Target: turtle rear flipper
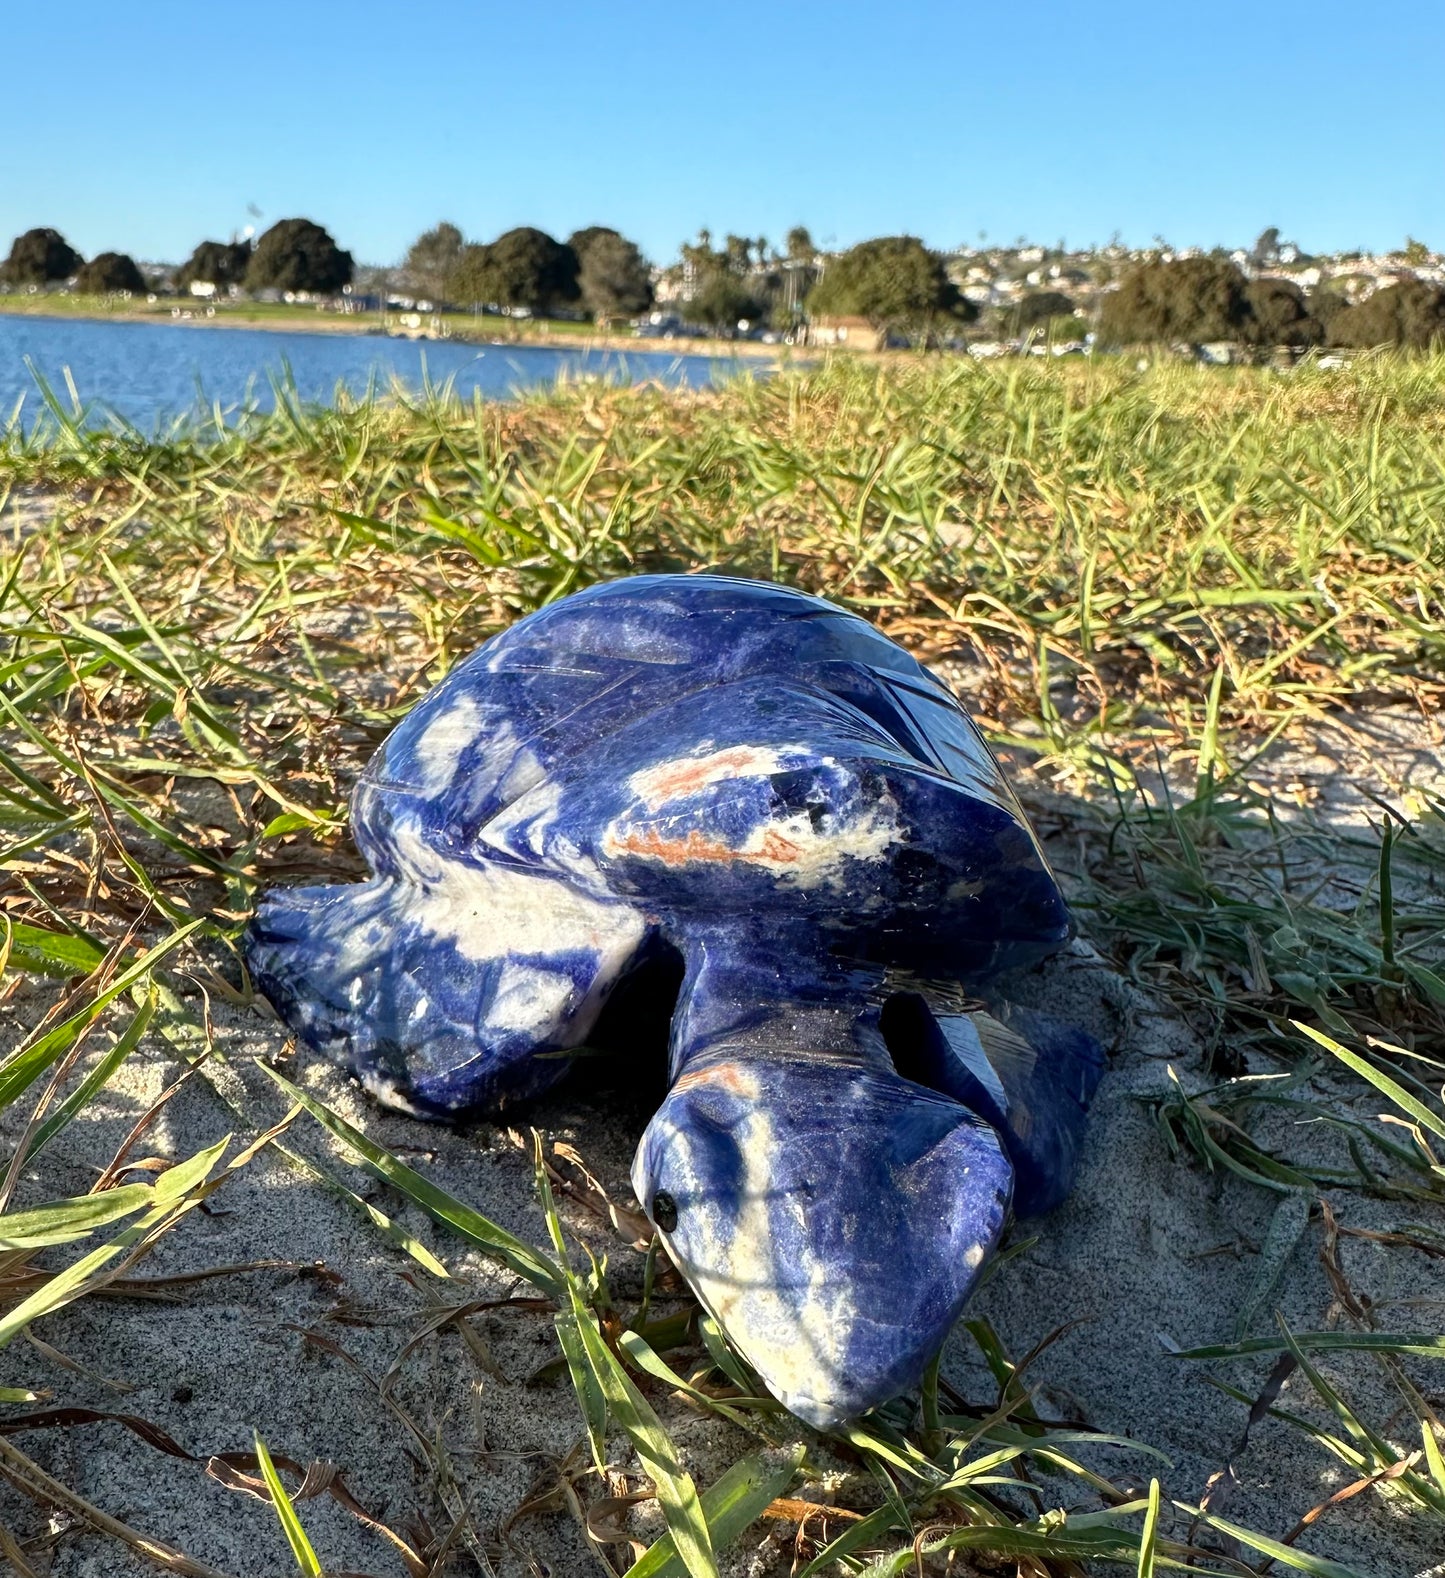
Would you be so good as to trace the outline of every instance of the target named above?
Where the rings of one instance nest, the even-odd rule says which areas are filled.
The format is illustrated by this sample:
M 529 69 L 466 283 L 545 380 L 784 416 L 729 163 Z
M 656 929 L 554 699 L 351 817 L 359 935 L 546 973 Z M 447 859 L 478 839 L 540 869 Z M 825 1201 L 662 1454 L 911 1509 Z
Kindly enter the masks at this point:
M 577 1046 L 589 1032 L 611 988 L 634 960 L 646 938 L 646 924 L 630 907 L 578 894 L 556 879 L 522 870 L 438 858 L 430 883 L 392 876 L 357 885 L 274 890 L 262 903 L 245 937 L 245 957 L 258 988 L 305 1043 L 345 1064 L 375 1096 L 392 1105 L 442 1116 L 476 1108 L 495 1112 L 541 1093 L 566 1073 L 567 1060 L 537 1055 Z
M 993 1000 L 984 1012 L 950 1012 L 929 1000 L 925 992 L 895 993 L 884 1007 L 881 1026 L 897 1068 L 909 1079 L 957 1099 L 995 1128 L 1015 1169 L 1014 1208 L 1019 1217 L 1037 1216 L 1058 1206 L 1071 1190 L 1086 1129 L 1087 1107 L 1105 1067 L 1102 1049 L 1089 1033 L 1044 1013 Z

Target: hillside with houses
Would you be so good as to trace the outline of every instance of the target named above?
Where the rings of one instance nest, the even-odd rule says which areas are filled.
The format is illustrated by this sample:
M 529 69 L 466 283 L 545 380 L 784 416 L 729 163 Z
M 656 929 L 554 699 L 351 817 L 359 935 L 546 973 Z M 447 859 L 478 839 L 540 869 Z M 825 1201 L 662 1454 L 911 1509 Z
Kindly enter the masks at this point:
M 1175 247 L 1159 236 L 1149 248 L 1130 248 L 1120 240 L 1083 248 L 1018 241 L 938 250 L 911 236 L 877 237 L 840 250 L 818 245 L 801 225 L 781 242 L 702 230 L 667 263 L 648 259 L 637 244 L 609 227 L 589 226 L 561 241 L 534 227 L 517 227 L 483 243 L 446 221 L 421 235 L 395 265 L 360 265 L 314 220 L 282 219 L 261 235 L 202 241 L 184 262 L 141 261 L 109 251 L 87 261 L 54 229 L 33 229 L 17 237 L 0 271 L 0 305 L 42 307 L 49 298 L 136 302 L 185 318 L 246 302 L 383 318 L 442 334 L 486 331 L 483 319 L 545 320 L 658 339 L 718 338 L 868 350 L 894 347 L 950 350 L 978 356 L 1068 354 L 1149 344 L 1216 361 L 1253 360 L 1392 344 L 1425 348 L 1445 338 L 1445 256 L 1410 237 L 1397 251 L 1314 254 L 1269 228 L 1248 248 Z

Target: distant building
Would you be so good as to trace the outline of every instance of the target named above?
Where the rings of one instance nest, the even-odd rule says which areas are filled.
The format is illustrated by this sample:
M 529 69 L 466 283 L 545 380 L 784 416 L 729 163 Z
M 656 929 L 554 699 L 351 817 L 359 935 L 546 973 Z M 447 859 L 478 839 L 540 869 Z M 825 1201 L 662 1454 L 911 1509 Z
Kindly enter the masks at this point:
M 844 316 L 818 315 L 811 320 L 808 332 L 808 344 L 818 346 L 846 346 L 852 349 L 875 351 L 883 348 L 887 339 L 886 333 L 880 332 L 865 318 L 858 316 Z

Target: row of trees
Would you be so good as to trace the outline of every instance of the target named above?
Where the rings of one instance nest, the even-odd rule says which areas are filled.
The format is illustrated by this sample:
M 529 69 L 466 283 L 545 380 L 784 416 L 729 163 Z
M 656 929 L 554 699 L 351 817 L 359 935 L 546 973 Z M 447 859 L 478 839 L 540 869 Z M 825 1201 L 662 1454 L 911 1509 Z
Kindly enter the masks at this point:
M 717 245 L 707 229 L 681 248 L 681 261 L 671 271 L 681 314 L 704 327 L 731 332 L 742 322 L 769 323 L 780 329 L 800 324 L 806 314 L 864 318 L 880 331 L 930 336 L 977 316 L 947 275 L 943 258 L 914 237 L 888 237 L 862 243 L 825 266 L 805 227 L 790 230 L 781 252 L 764 240 L 729 234 Z M 453 304 L 484 303 L 545 314 L 578 305 L 601 323 L 642 313 L 653 304 L 652 269 L 636 244 L 606 226 L 578 230 L 564 243 L 531 226 L 510 230 L 489 243 L 467 242 L 456 225 L 443 223 L 421 235 L 408 251 L 404 269 L 420 293 Z
M 763 240 L 728 234 L 718 246 L 706 230 L 681 249 L 681 261 L 670 272 L 682 314 L 705 327 L 731 332 L 744 319 L 790 329 L 807 318 L 863 318 L 881 334 L 903 333 L 925 345 L 944 338 L 980 315 L 948 275 L 945 258 L 911 236 L 874 238 L 824 261 L 805 228 L 796 227 L 780 252 Z M 1226 256 L 1214 255 L 1139 263 L 1103 299 L 1096 330 L 1102 344 L 1236 342 L 1258 347 L 1429 345 L 1445 340 L 1445 289 L 1416 278 L 1405 278 L 1354 304 L 1326 286 L 1306 293 L 1288 279 L 1265 274 L 1249 277 Z M 409 250 L 404 267 L 415 292 L 452 305 L 492 305 L 544 314 L 580 307 L 603 324 L 644 312 L 654 303 L 653 271 L 637 245 L 609 227 L 588 226 L 561 242 L 536 227 L 515 227 L 487 243 L 468 241 L 455 225 L 443 222 L 419 237 Z M 175 276 L 176 285 L 331 294 L 352 282 L 355 263 L 323 227 L 302 217 L 278 221 L 256 241 L 202 241 Z M 33 229 L 16 238 L 0 275 L 12 287 L 69 280 L 88 293 L 144 292 L 148 283 L 132 257 L 108 251 L 86 261 L 54 229 Z M 1070 296 L 1044 288 L 992 312 L 996 328 L 1011 335 L 1042 327 L 1081 328 Z M 1254 250 L 1265 267 L 1276 236 L 1267 231 Z
M 252 291 L 271 289 L 329 294 L 350 283 L 355 270 L 351 254 L 339 248 L 326 230 L 310 220 L 295 218 L 278 221 L 255 242 L 202 242 L 176 275 L 176 283 L 185 289 L 197 281 L 223 288 L 236 284 Z M 17 237 L 0 272 L 0 279 L 12 287 L 38 286 L 74 279 L 77 290 L 88 293 L 145 292 L 148 284 L 134 259 L 123 253 L 105 252 L 86 262 L 55 229 L 32 229 Z
M 651 269 L 637 245 L 609 227 L 594 226 L 577 231 L 565 243 L 532 226 L 508 230 L 490 243 L 468 242 L 456 225 L 444 221 L 418 238 L 408 251 L 404 268 L 420 291 L 435 300 L 463 304 L 487 304 L 545 314 L 579 304 L 600 322 L 644 312 L 653 302 Z
M 1269 276 L 1249 278 L 1227 258 L 1203 257 L 1144 263 L 1127 273 L 1118 290 L 1105 297 L 1098 332 L 1103 344 L 1235 342 L 1262 348 L 1330 346 L 1364 348 L 1385 343 L 1423 348 L 1445 340 L 1445 289 L 1411 277 L 1375 290 L 1368 298 L 1352 306 L 1344 296 L 1323 286 L 1307 294 L 1290 280 Z
M 100 254 L 88 264 L 69 244 L 59 232 L 50 228 L 35 228 L 15 238 L 9 256 L 0 268 L 0 283 L 13 288 L 75 279 L 82 290 L 145 289 L 144 279 L 133 259 L 126 255 L 110 252 Z M 108 283 L 112 278 L 119 282 L 113 286 Z

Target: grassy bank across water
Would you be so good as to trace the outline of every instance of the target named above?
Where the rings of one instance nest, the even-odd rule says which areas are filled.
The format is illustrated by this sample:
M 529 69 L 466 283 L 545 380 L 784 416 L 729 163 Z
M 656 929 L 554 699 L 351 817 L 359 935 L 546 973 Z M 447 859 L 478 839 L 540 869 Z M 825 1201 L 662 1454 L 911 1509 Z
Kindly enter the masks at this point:
M 141 298 L 52 293 L 21 294 L 0 292 L 0 315 L 86 321 L 178 324 L 189 327 L 245 328 L 281 332 L 357 335 L 384 335 L 404 331 L 402 311 L 340 313 L 313 304 L 222 300 L 211 304 L 202 298 L 158 297 L 153 303 Z M 787 348 L 752 341 L 705 338 L 674 340 L 644 339 L 625 328 L 604 330 L 594 323 L 552 318 L 513 318 L 457 312 L 420 315 L 428 325 L 436 315 L 448 337 L 471 343 L 650 352 L 678 352 L 734 358 L 775 358 Z
M 206 1245 L 194 1213 L 219 1188 L 275 1263 L 308 1242 L 288 1198 L 355 1224 L 342 1274 L 370 1291 L 305 1322 L 311 1357 L 368 1341 L 419 1470 L 392 1479 L 347 1417 L 323 1451 L 426 1517 L 381 1537 L 397 1571 L 423 1572 L 442 1546 L 503 1567 L 522 1546 L 623 1571 L 625 1497 L 657 1490 L 662 1514 L 629 1525 L 642 1543 L 667 1535 L 697 1575 L 762 1511 L 779 1570 L 912 1572 L 973 1550 L 1052 1576 L 1091 1562 L 1250 1574 L 1269 1561 L 1326 1577 L 1403 1570 L 1394 1556 L 1438 1545 L 1445 1500 L 1438 1387 L 1441 1311 L 1420 1277 L 1445 1251 L 1438 1060 L 1445 1059 L 1445 852 L 1438 767 L 1445 670 L 1445 361 L 1366 360 L 1339 372 L 835 359 L 816 369 L 685 393 L 579 385 L 497 406 L 434 396 L 277 411 L 156 441 L 51 422 L 0 447 L 0 896 L 8 1056 L 0 1064 L 1 1202 L 71 1198 L 17 1230 L 0 1273 L 0 1334 L 84 1345 L 86 1309 L 106 1296 L 108 1330 L 143 1329 L 133 1261 L 150 1246 Z M 1098 1121 L 1121 1145 L 1084 1183 L 1077 1213 L 1016 1251 L 917 1402 L 832 1442 L 795 1429 L 609 1209 L 591 1128 L 553 1113 L 537 1174 L 547 1214 L 503 1217 L 474 1171 L 533 1188 L 531 1151 L 385 1119 L 295 1064 L 251 1004 L 231 946 L 260 885 L 354 875 L 345 797 L 374 745 L 424 688 L 487 636 L 541 604 L 603 577 L 702 568 L 796 583 L 857 611 L 948 672 L 1016 772 L 1122 1003 L 1114 1097 Z M 42 1444 L 105 1415 L 34 1418 L 32 1372 L 80 1407 L 82 1380 L 18 1344 L 0 1426 L 9 1466 L 38 1501 L 64 1466 Z M 505 1381 L 545 1360 L 576 1387 L 581 1414 L 528 1393 L 508 1431 L 547 1411 L 566 1440 L 536 1487 L 497 1466 Z M 1215 1255 L 1198 1275 L 1192 1359 L 1160 1355 L 1150 1292 Z M 428 1400 L 409 1363 L 442 1335 L 478 1381 L 471 1399 Z M 251 1412 L 310 1525 L 347 1552 L 347 1510 L 301 1486 L 267 1420 Z M 1212 1461 L 1239 1500 L 1226 1510 L 1187 1375 L 1206 1364 L 1230 1442 Z M 1071 1241 L 1108 1260 L 1113 1308 L 1086 1307 Z M 172 1440 L 198 1430 L 153 1387 L 125 1406 Z M 1061 1355 L 1088 1337 L 1052 1331 L 1082 1314 L 1109 1330 L 1076 1373 Z M 1045 1321 L 1000 1286 L 1047 1289 L 1050 1264 L 1068 1272 Z M 164 1507 L 104 1480 L 143 1536 Z M 1356 740 L 1355 769 L 1321 767 L 1321 740 Z M 1128 1419 L 1140 1448 L 1110 1449 L 1094 1418 Z M 1273 1429 L 1270 1472 L 1248 1464 L 1243 1437 Z M 149 1105 L 179 1076 L 172 1142 Z M 559 1510 L 562 1533 L 528 1534 L 540 1500 Z M 303 1369 L 277 1347 L 271 1383 L 289 1389 Z M 84 1499 L 77 1524 L 123 1540 Z M 576 1241 L 609 1264 L 576 1276 Z M 681 1570 L 659 1545 L 639 1571 Z M 362 1242 L 389 1279 L 366 1283 Z M 394 1312 L 398 1268 L 416 1300 Z M 1383 717 L 1401 748 L 1371 745 Z

